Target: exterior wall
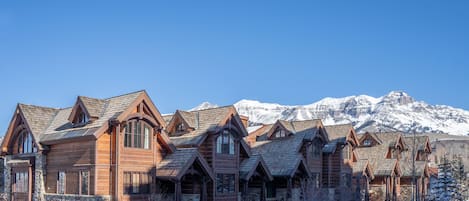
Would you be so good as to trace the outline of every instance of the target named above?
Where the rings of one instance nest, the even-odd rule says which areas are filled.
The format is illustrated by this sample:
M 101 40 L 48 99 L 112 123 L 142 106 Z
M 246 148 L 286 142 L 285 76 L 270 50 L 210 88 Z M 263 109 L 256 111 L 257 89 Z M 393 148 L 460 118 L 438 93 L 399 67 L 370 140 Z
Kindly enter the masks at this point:
M 47 155 L 47 161 L 46 190 L 47 193 L 57 193 L 57 177 L 59 171 L 65 171 L 66 174 L 72 172 L 83 170 L 89 171 L 90 180 L 89 187 L 89 194 L 94 196 L 95 190 L 95 148 L 95 140 L 88 140 L 86 141 L 80 141 L 51 145 L 50 150 Z
M 151 149 L 132 148 L 128 147 L 124 147 L 124 134 L 122 129 L 119 141 L 119 168 L 118 166 L 119 171 L 118 176 L 119 174 L 118 184 L 119 200 L 125 201 L 128 200 L 146 200 L 151 196 L 150 194 L 128 195 L 124 195 L 124 172 L 144 172 L 151 173 L 156 171 L 157 159 L 158 148 L 162 148 L 157 145 L 156 135 L 151 135 L 150 139 L 151 145 L 150 144 Z
M 212 143 L 213 162 L 212 165 L 215 177 L 220 173 L 223 174 L 235 174 L 235 189 L 234 193 L 227 193 L 221 194 L 217 193 L 216 188 L 216 180 L 213 188 L 214 196 L 214 200 L 233 201 L 238 200 L 239 186 L 239 149 L 240 145 L 239 140 L 235 140 L 235 149 L 233 155 L 225 154 L 220 154 L 216 153 L 216 139 L 214 135 L 211 139 L 206 140 L 207 143 Z
M 112 195 L 114 187 L 113 178 L 114 166 L 110 163 L 115 164 L 115 155 L 114 157 L 115 150 L 114 148 L 115 138 L 109 134 L 105 132 L 96 142 L 96 172 L 97 176 L 96 191 L 95 195 Z M 111 169 L 113 171 L 108 171 Z
M 240 153 L 240 144 L 239 140 L 244 140 L 242 139 L 235 139 L 235 150 L 234 155 L 224 154 L 220 154 L 216 153 L 216 138 L 218 135 L 209 134 L 207 138 L 199 147 L 199 151 L 211 167 L 213 169 L 215 177 L 219 174 L 235 174 L 235 193 L 218 194 L 216 187 L 216 180 L 214 183 L 207 186 L 208 192 L 208 200 L 214 200 L 233 201 L 238 200 L 239 195 L 239 175 Z

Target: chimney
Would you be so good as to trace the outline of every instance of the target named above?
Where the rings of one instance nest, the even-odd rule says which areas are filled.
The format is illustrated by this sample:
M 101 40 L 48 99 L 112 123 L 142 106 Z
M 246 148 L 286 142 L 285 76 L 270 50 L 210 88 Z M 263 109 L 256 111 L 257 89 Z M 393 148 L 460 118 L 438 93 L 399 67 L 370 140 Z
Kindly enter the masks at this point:
M 248 128 L 249 117 L 248 116 L 240 115 L 239 115 L 243 124 L 245 128 Z

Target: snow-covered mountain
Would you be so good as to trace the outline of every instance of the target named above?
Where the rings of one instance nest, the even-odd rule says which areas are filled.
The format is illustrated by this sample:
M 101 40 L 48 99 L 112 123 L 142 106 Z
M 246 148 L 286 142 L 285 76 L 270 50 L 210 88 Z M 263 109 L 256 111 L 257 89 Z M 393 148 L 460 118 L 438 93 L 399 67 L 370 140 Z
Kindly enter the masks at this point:
M 427 132 L 446 133 L 454 135 L 469 135 L 469 111 L 467 111 L 443 105 L 430 105 L 422 101 L 417 101 L 404 92 L 397 91 L 393 91 L 386 95 L 378 98 L 371 97 L 366 95 L 352 96 L 341 98 L 325 98 L 317 102 L 307 105 L 299 105 L 293 106 L 270 103 L 264 103 L 253 100 L 242 100 L 234 104 L 240 114 L 248 116 L 251 125 L 263 124 L 274 123 L 277 119 L 290 120 L 322 119 L 325 125 L 352 123 L 358 132 L 371 131 L 392 131 L 415 132 Z M 213 107 L 217 107 L 217 105 L 205 102 L 192 110 L 199 110 Z

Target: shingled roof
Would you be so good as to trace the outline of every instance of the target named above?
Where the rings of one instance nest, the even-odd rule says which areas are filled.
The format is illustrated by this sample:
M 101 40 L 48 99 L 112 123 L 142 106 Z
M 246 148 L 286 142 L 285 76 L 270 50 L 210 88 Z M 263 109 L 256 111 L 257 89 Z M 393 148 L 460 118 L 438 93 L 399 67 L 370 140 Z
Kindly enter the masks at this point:
M 388 152 L 390 147 L 394 147 L 397 141 L 401 137 L 400 133 L 383 133 L 377 134 L 367 133 L 377 138 L 383 143 L 374 146 L 368 147 L 358 147 L 356 150 L 360 159 L 367 159 L 370 164 L 375 176 L 383 176 L 387 175 L 388 176 L 392 175 L 396 168 L 400 172 L 399 165 L 397 159 L 387 159 L 386 155 Z
M 193 111 L 189 112 L 180 110 L 176 111 L 175 115 L 179 115 L 193 130 L 180 136 L 170 136 L 170 138 L 177 147 L 192 147 L 199 146 L 205 139 L 209 133 L 215 132 L 219 130 L 225 122 L 223 122 L 232 112 L 236 111 L 234 106 L 226 106 L 224 107 L 212 108 L 208 109 Z M 172 125 L 171 122 L 168 126 Z M 242 127 L 242 123 L 240 122 L 240 123 Z
M 84 96 L 78 96 L 78 100 L 82 102 L 86 110 L 90 116 L 91 117 L 100 117 L 104 109 L 104 107 L 107 102 L 106 100 L 93 98 L 88 97 Z
M 354 132 L 353 130 L 353 126 L 350 124 L 343 124 L 339 125 L 333 125 L 325 126 L 325 129 L 327 133 L 328 137 L 331 142 L 335 142 L 339 143 L 344 144 L 349 140 L 352 141 L 352 144 L 357 145 L 359 144 L 357 137 Z M 353 139 L 349 139 L 349 136 L 352 131 L 353 135 Z
M 415 161 L 415 172 L 417 177 L 426 176 L 424 175 L 429 172 L 425 172 L 428 167 L 426 161 Z M 413 166 L 412 162 L 404 162 L 406 163 L 401 163 L 400 165 L 402 172 L 402 177 L 412 177 L 413 175 Z
M 142 94 L 147 92 L 141 91 L 131 93 L 97 101 L 94 99 L 80 97 L 84 100 L 86 99 L 87 104 L 91 111 L 96 112 L 95 114 L 99 117 L 95 120 L 81 127 L 75 127 L 68 119 L 73 108 L 67 108 L 58 110 L 46 130 L 40 135 L 40 142 L 44 142 L 57 140 L 76 137 L 91 136 L 103 126 L 108 123 L 110 119 L 118 117 L 122 113 Z M 101 111 L 98 115 L 97 111 Z
M 169 180 L 173 179 L 177 180 L 181 180 L 182 176 L 184 176 L 187 170 L 196 163 L 199 165 L 203 172 L 213 180 L 215 178 L 210 167 L 203 157 L 200 154 L 196 148 L 180 148 L 182 149 L 177 149 L 174 153 L 167 155 L 157 166 L 156 174 L 157 178 L 165 180 Z
M 267 124 L 251 132 L 249 135 L 254 135 L 259 141 L 268 140 L 278 127 L 279 126 L 283 127 L 289 135 L 294 135 L 299 134 L 303 135 L 305 140 L 311 140 L 315 138 L 322 126 L 322 121 L 319 119 L 315 119 L 311 120 L 306 120 L 292 121 L 278 120 L 273 124 Z M 323 136 L 326 137 L 328 136 Z
M 301 133 L 293 135 L 281 139 L 267 140 L 255 142 L 251 145 L 253 154 L 261 154 L 273 176 L 291 176 L 295 173 L 297 169 L 302 167 L 306 167 L 303 156 L 299 152 L 302 145 L 305 133 Z M 306 173 L 310 174 L 308 168 L 305 168 Z
M 137 104 L 136 99 L 143 100 L 148 97 L 145 91 L 139 91 L 131 93 L 104 99 L 98 99 L 80 96 L 76 99 L 94 119 L 83 125 L 74 125 L 69 119 L 73 107 L 60 109 L 37 106 L 32 105 L 18 104 L 17 113 L 24 117 L 25 123 L 32 133 L 34 139 L 38 144 L 39 148 L 42 149 L 41 144 L 51 144 L 69 139 L 81 137 L 97 138 L 100 134 L 104 133 L 108 126 L 111 119 L 117 118 L 129 109 L 132 104 Z M 162 121 L 157 110 L 155 114 L 158 121 Z M 147 103 L 150 108 L 156 109 L 151 103 Z M 166 122 L 159 122 L 164 126 Z M 170 148 L 173 149 L 173 146 L 169 143 Z M 12 134 L 11 131 L 10 127 L 8 133 Z
M 269 180 L 273 180 L 273 177 L 269 169 L 262 156 L 260 155 L 252 155 L 252 156 L 244 160 L 240 163 L 240 179 L 247 181 L 248 181 L 256 170 L 256 169 L 260 167 L 264 172 Z
M 372 179 L 374 178 L 373 170 L 370 165 L 368 160 L 366 159 L 362 160 L 359 160 L 353 163 L 352 169 L 353 175 L 357 176 L 369 173 L 369 178 Z M 368 169 L 369 171 L 366 170 Z

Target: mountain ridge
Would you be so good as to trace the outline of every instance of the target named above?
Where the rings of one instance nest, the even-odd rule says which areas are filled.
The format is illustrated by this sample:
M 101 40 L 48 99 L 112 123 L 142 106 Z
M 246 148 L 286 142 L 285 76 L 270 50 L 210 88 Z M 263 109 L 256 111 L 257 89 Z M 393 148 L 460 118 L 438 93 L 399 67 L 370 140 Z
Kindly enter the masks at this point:
M 276 103 L 266 103 L 255 100 L 251 100 L 243 99 L 233 104 L 237 109 L 239 114 L 244 115 L 249 117 L 250 125 L 269 124 L 274 122 L 278 119 L 287 120 L 297 120 L 322 119 L 325 125 L 352 123 L 358 132 L 362 132 L 369 131 L 374 132 L 381 131 L 385 132 L 390 131 L 400 131 L 408 133 L 416 132 L 447 133 L 453 135 L 469 135 L 469 111 L 445 105 L 431 105 L 424 102 L 416 100 L 403 91 L 393 91 L 383 96 L 377 98 L 366 95 L 348 96 L 340 98 L 335 98 L 327 97 L 313 103 L 304 105 L 283 105 Z M 219 106 L 205 101 L 204 103 L 190 110 L 196 110 L 205 109 Z

